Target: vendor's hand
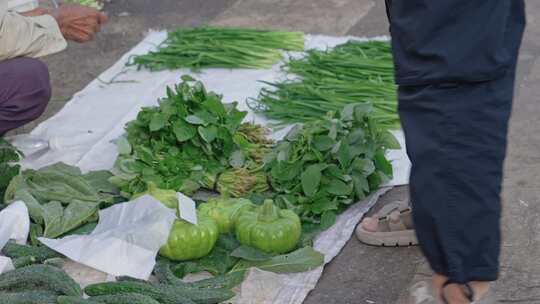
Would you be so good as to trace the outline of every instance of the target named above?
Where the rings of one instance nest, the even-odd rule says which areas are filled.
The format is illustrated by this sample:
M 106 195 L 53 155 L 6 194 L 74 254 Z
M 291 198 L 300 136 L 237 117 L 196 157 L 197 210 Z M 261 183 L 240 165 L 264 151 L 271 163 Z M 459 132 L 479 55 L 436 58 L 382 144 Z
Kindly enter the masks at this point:
M 32 17 L 41 16 L 49 13 L 49 10 L 48 10 L 44 8 L 35 8 L 37 9 L 33 9 L 33 10 L 20 13 L 19 14 L 26 17 Z
M 96 33 L 100 31 L 100 26 L 107 21 L 107 16 L 99 11 L 95 9 L 80 5 L 63 5 L 58 8 L 50 11 L 50 15 L 56 19 L 62 33 L 66 39 L 78 42 L 85 42 L 91 40 Z

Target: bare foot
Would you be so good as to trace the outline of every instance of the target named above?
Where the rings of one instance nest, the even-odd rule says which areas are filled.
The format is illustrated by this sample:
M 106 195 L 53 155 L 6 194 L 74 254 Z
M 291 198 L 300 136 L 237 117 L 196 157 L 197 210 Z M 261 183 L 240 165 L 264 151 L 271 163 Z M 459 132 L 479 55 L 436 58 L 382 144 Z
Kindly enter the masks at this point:
M 378 230 L 378 228 L 379 220 L 375 218 L 370 217 L 366 217 L 361 223 L 363 229 L 369 232 L 377 232 Z
M 450 284 L 444 288 L 443 292 L 445 297 L 449 304 L 469 304 L 471 303 L 466 296 L 467 290 L 465 286 L 457 284 Z M 481 299 L 489 290 L 489 282 L 470 282 L 469 284 L 474 291 L 475 301 Z

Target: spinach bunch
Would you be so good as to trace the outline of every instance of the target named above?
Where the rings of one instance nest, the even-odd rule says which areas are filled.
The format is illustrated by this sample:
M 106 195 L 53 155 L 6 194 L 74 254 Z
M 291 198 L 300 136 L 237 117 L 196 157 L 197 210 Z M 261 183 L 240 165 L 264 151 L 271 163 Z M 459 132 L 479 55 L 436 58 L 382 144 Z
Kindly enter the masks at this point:
M 276 193 L 276 201 L 281 207 L 293 210 L 300 215 L 303 222 L 308 225 L 315 225 L 324 229 L 330 227 L 335 221 L 337 214 L 353 203 L 364 198 L 392 176 L 392 166 L 385 156 L 386 148 L 399 148 L 399 144 L 390 133 L 378 125 L 371 117 L 374 108 L 369 104 L 361 104 L 349 104 L 338 114 L 330 113 L 323 119 L 296 126 L 279 142 L 265 161 L 265 170 L 269 175 L 273 189 Z
M 0 137 L 0 204 L 4 202 L 4 195 L 5 191 L 9 184 L 12 179 L 19 174 L 20 167 L 17 163 L 20 159 L 20 155 L 18 151 L 10 144 L 6 141 Z
M 222 103 L 222 97 L 212 92 L 207 92 L 203 84 L 188 76 L 183 76 L 181 83 L 172 88 L 167 88 L 167 96 L 159 101 L 159 106 L 143 108 L 135 120 L 128 123 L 126 127 L 126 135 L 117 142 L 120 154 L 112 171 L 115 176 L 110 180 L 120 187 L 124 195 L 128 196 L 145 191 L 147 183 L 152 182 L 159 188 L 192 193 L 199 189 L 201 181 L 210 176 L 216 176 L 229 167 L 242 167 L 246 159 L 238 141 L 242 138 L 236 135 L 247 112 L 237 110 L 237 103 L 226 104 Z

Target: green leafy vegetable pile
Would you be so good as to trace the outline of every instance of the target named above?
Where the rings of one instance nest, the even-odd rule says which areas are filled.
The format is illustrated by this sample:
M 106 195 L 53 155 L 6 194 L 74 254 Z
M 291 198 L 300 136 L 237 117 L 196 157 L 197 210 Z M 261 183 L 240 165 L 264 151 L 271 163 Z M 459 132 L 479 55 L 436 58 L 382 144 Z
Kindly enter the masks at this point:
M 276 194 L 276 201 L 281 207 L 293 210 L 300 215 L 303 222 L 320 225 L 325 230 L 335 222 L 336 215 L 353 203 L 364 198 L 392 176 L 392 166 L 384 156 L 387 148 L 398 148 L 399 144 L 391 134 L 377 125 L 371 117 L 373 109 L 370 104 L 349 104 L 338 115 L 330 113 L 324 119 L 299 125 L 292 129 L 267 158 L 265 169 L 269 173 L 273 189 Z
M 191 194 L 202 186 L 212 189 L 231 190 L 233 195 L 239 192 L 248 191 L 252 188 L 264 190 L 266 182 L 264 178 L 256 178 L 252 181 L 250 173 L 245 176 L 244 171 L 233 171 L 240 168 L 253 167 L 250 163 L 251 155 L 249 148 L 256 150 L 259 144 L 250 142 L 246 134 L 241 132 L 242 122 L 247 113 L 236 109 L 236 103 L 222 104 L 222 96 L 207 91 L 202 84 L 187 76 L 183 76 L 183 81 L 173 89 L 167 88 L 167 96 L 159 101 L 159 106 L 143 108 L 135 120 L 129 123 L 126 128 L 126 135 L 117 142 L 120 154 L 112 171 L 115 176 L 111 180 L 128 197 L 146 190 L 148 183 L 154 183 L 159 189 L 169 189 Z M 229 179 L 219 179 L 222 174 Z M 257 188 L 257 182 L 262 184 Z
M 374 107 L 371 117 L 378 121 L 379 125 L 389 128 L 398 127 L 396 88 L 394 84 L 394 69 L 390 46 L 387 42 L 374 41 L 368 42 L 349 41 L 332 49 L 324 51 L 318 50 L 308 50 L 305 57 L 298 59 L 292 59 L 286 63 L 284 69 L 293 76 L 298 76 L 293 79 L 275 83 L 266 83 L 271 87 L 262 89 L 258 98 L 251 103 L 252 108 L 279 122 L 280 125 L 317 120 L 330 111 L 338 112 L 346 105 L 352 103 L 365 103 L 370 102 Z
M 274 31 L 240 28 L 204 27 L 180 29 L 168 33 L 168 37 L 157 51 L 134 57 L 131 64 L 154 70 L 185 68 L 199 69 L 205 67 L 244 68 L 269 68 L 283 58 L 280 50 L 287 50 L 302 51 L 304 46 L 304 36 L 302 32 L 294 32 Z
M 0 204 L 4 204 L 4 193 L 10 182 L 14 177 L 18 175 L 20 170 L 20 166 L 16 164 L 20 159 L 20 155 L 16 149 L 6 141 L 2 138 L 0 138 L 0 200 Z
M 113 175 L 106 171 L 97 171 L 84 174 L 76 167 L 66 165 L 61 162 L 38 170 L 25 170 L 11 181 L 5 193 L 4 200 L 8 202 L 19 200 L 24 201 L 29 210 L 30 216 L 33 222 L 31 234 L 34 240 L 39 236 L 54 238 L 61 236 L 89 222 L 97 222 L 97 212 L 99 208 L 109 206 L 118 201 L 118 189 L 106 181 Z

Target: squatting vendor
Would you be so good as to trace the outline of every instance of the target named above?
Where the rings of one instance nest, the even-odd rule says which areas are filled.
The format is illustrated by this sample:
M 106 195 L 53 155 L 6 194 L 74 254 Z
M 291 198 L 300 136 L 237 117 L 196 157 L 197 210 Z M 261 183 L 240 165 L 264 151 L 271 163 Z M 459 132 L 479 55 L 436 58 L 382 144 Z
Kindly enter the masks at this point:
M 8 0 L 0 0 L 0 136 L 37 118 L 43 113 L 51 97 L 51 88 L 48 68 L 44 63 L 36 58 L 59 52 L 65 49 L 67 45 L 66 40 L 81 42 L 89 41 L 100 30 L 100 26 L 107 21 L 106 15 L 94 9 L 78 5 L 64 5 L 54 9 L 39 8 L 25 12 L 13 12 L 8 6 Z

